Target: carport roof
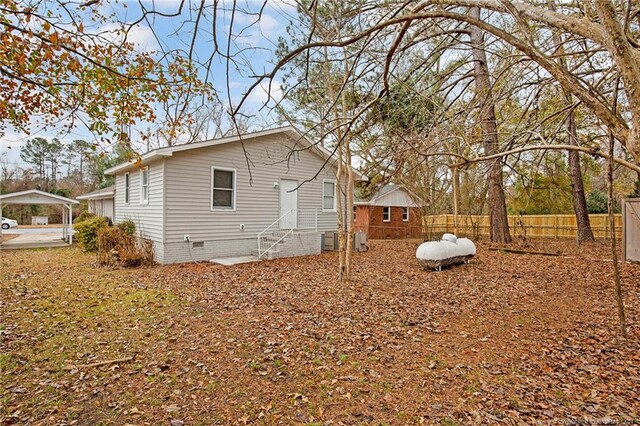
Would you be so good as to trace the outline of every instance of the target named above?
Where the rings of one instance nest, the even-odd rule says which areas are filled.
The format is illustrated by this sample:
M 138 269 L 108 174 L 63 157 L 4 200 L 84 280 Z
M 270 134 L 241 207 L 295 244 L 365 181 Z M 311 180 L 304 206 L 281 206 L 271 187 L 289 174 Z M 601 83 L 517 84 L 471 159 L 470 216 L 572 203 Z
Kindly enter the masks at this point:
M 58 195 L 49 193 L 33 189 L 35 190 L 30 190 L 0 195 L 0 204 L 10 205 L 8 204 L 79 204 L 79 201 L 68 198 Z

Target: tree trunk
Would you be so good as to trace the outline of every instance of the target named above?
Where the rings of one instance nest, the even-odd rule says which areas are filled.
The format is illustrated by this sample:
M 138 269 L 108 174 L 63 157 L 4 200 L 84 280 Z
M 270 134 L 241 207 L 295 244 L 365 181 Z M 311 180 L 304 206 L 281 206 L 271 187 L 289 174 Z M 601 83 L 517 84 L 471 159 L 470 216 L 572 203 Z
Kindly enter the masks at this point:
M 499 152 L 500 148 L 498 139 L 495 109 L 495 104 L 492 93 L 486 54 L 484 47 L 484 39 L 483 32 L 475 26 L 470 26 L 470 35 L 474 65 L 474 73 L 476 92 L 479 102 L 483 147 L 486 155 L 491 155 Z M 490 233 L 491 241 L 503 243 L 511 242 L 503 185 L 502 166 L 502 160 L 498 158 L 490 162 L 488 177 L 488 197 L 490 224 Z M 473 6 L 470 10 L 470 17 L 480 20 L 480 9 Z
M 568 154 L 569 168 L 571 177 L 571 181 L 573 196 L 573 206 L 578 228 L 576 238 L 579 243 L 587 241 L 594 241 L 594 236 L 590 225 L 590 221 L 588 213 L 580 163 L 579 152 L 571 150 Z M 577 132 L 574 113 L 571 111 L 567 119 L 567 125 L 570 145 L 577 146 Z
M 460 182 L 459 171 L 457 167 L 453 167 L 452 170 L 453 175 L 452 177 L 453 199 L 454 226 L 454 234 L 458 235 L 459 221 L 459 208 L 460 186 Z
M 611 248 L 614 273 L 614 280 L 616 300 L 619 321 L 623 337 L 627 338 L 626 313 L 625 314 L 624 300 L 621 282 L 621 278 L 620 269 L 618 261 L 617 248 L 617 243 L 615 231 L 615 224 L 613 200 L 614 195 L 613 190 L 613 163 L 612 159 L 614 150 L 615 139 L 611 130 L 609 130 L 609 151 L 610 157 L 607 162 L 607 204 L 608 216 L 611 238 Z
M 352 205 L 353 192 L 348 189 L 344 192 L 343 187 L 343 181 L 346 174 L 347 185 L 353 181 L 352 173 L 350 163 L 350 150 L 345 149 L 345 143 L 348 147 L 349 141 L 349 135 L 345 133 L 342 127 L 338 126 L 336 130 L 338 142 L 337 153 L 338 159 L 335 190 L 337 213 L 337 219 L 339 246 L 338 255 L 339 260 L 338 277 L 339 282 L 343 283 L 350 281 L 351 267 L 351 245 L 352 229 L 350 222 L 345 213 L 345 208 Z M 328 92 L 331 99 L 336 99 L 336 95 L 332 82 L 330 72 L 330 65 L 328 51 L 326 46 L 324 50 L 326 64 L 325 71 Z M 342 114 L 338 109 L 337 104 L 333 105 L 333 116 L 337 124 L 346 122 L 345 117 L 346 112 L 344 111 L 346 100 L 343 90 L 341 104 L 343 108 Z M 350 194 L 351 200 L 346 198 L 344 204 L 342 197 L 344 193 L 348 197 Z M 349 217 L 351 213 L 349 210 Z
M 577 242 L 594 241 L 593 233 L 590 224 L 582 175 L 579 152 L 571 150 L 568 153 L 568 160 L 571 179 L 573 202 L 573 207 L 578 229 L 576 236 Z M 574 146 L 578 146 L 577 129 L 575 118 L 574 110 L 571 109 L 567 118 L 567 122 L 568 144 Z M 565 51 L 562 36 L 557 30 L 553 30 L 553 38 L 558 54 L 558 61 L 564 70 L 568 69 L 564 55 Z M 571 93 L 565 92 L 565 98 L 568 105 L 573 102 Z M 556 12 L 556 6 L 554 2 L 549 2 L 548 6 L 552 11 Z
M 346 197 L 344 209 L 344 219 L 346 222 L 346 233 L 345 250 L 344 267 L 342 279 L 346 282 L 351 281 L 352 275 L 352 268 L 353 226 L 352 216 L 354 192 L 354 175 L 351 165 L 352 159 L 350 135 L 347 130 L 342 141 L 344 149 L 344 155 L 343 159 L 346 170 Z M 341 93 L 342 115 L 345 123 L 348 121 L 346 92 L 344 89 Z M 349 66 L 346 52 L 343 48 L 343 59 L 344 77 L 343 81 L 346 86 L 349 76 Z

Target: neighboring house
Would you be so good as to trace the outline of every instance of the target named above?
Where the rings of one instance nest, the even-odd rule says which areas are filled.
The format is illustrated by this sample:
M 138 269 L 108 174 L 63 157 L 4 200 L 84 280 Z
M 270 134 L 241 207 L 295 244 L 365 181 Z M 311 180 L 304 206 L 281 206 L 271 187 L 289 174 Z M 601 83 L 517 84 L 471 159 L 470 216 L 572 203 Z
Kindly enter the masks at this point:
M 382 187 L 368 199 L 354 199 L 353 219 L 355 223 L 355 231 L 366 232 L 368 239 L 418 238 L 422 236 L 422 209 L 420 200 L 400 185 L 389 184 Z
M 282 257 L 317 253 L 321 251 L 322 233 L 337 230 L 336 162 L 328 151 L 313 144 L 290 126 L 242 135 L 153 150 L 141 156 L 137 161 L 124 163 L 106 170 L 106 174 L 115 176 L 115 224 L 130 218 L 134 221 L 141 235 L 153 242 L 156 262 L 164 263 L 206 261 L 216 258 L 254 255 L 261 258 Z M 356 172 L 359 179 L 364 178 Z
M 108 217 L 113 223 L 115 220 L 115 186 L 111 186 L 93 191 L 76 197 L 76 199 L 81 201 L 86 200 L 88 204 L 88 212 L 99 216 Z

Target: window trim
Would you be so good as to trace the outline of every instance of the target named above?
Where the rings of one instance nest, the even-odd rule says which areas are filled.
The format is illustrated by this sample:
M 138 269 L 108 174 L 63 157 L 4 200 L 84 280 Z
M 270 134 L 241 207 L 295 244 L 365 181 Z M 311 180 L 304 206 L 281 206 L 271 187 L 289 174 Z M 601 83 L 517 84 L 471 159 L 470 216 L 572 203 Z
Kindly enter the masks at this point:
M 140 181 L 140 204 L 143 205 L 148 205 L 149 203 L 150 178 L 150 173 L 149 166 L 145 166 L 140 169 L 139 177 Z M 146 185 L 147 191 L 147 197 L 148 198 L 144 199 L 144 191 L 143 176 L 146 171 L 147 175 L 147 181 Z
M 322 195 L 321 202 L 322 212 L 336 212 L 337 210 L 337 187 L 336 180 L 328 179 L 323 179 L 322 184 Z M 324 200 L 326 196 L 325 193 L 325 183 L 332 183 L 334 188 L 333 199 L 333 207 L 330 209 L 326 209 L 324 206 Z
M 210 211 L 214 212 L 232 212 L 236 211 L 237 206 L 236 202 L 237 190 L 237 171 L 236 169 L 220 167 L 216 166 L 211 166 L 210 187 Z M 220 171 L 233 172 L 232 185 L 232 207 L 223 207 L 219 206 L 215 207 L 213 206 L 214 188 L 214 173 L 216 170 Z M 229 190 L 226 188 L 218 188 L 224 190 Z
M 383 211 L 382 209 L 383 216 L 382 214 L 383 222 L 387 223 L 390 222 L 391 222 L 391 206 L 383 206 Z M 385 217 L 385 209 L 388 209 L 388 217 L 386 220 Z
M 409 207 L 403 207 L 402 218 L 403 222 L 408 222 L 409 220 L 410 211 Z M 405 217 L 405 210 L 406 212 L 406 220 Z
M 130 202 L 130 172 L 126 172 L 124 175 L 124 204 L 129 206 Z

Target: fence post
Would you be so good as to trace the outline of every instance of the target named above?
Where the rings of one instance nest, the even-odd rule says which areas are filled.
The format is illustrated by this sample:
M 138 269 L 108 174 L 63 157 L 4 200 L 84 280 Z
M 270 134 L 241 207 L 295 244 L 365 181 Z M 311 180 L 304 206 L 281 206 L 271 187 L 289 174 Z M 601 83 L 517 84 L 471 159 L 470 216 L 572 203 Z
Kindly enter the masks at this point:
M 556 214 L 554 217 L 555 235 L 555 239 L 558 239 L 558 217 Z

